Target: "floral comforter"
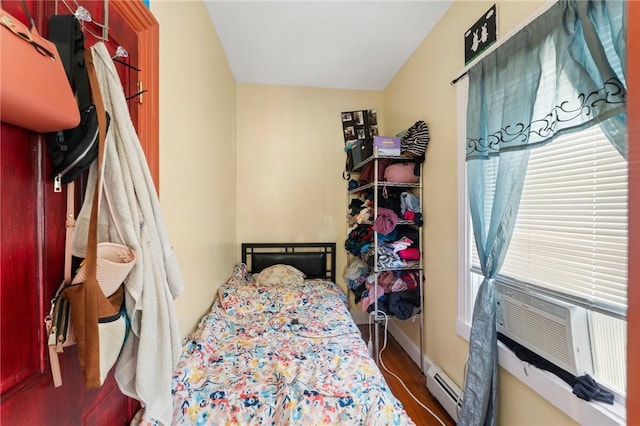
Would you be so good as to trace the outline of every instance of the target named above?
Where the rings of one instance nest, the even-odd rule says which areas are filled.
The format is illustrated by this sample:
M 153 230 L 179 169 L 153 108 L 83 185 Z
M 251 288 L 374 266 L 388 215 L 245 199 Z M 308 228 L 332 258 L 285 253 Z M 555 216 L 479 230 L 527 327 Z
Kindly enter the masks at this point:
M 345 305 L 346 300 L 341 290 L 331 282 L 319 280 L 306 280 L 304 286 L 296 288 L 266 287 L 228 283 L 219 288 L 218 297 L 209 313 L 203 317 L 196 331 L 184 341 L 182 354 L 173 377 L 174 424 L 183 425 L 290 425 L 414 425 L 390 390 L 367 349 Z M 142 410 L 133 424 L 155 425 L 154 419 L 146 419 Z

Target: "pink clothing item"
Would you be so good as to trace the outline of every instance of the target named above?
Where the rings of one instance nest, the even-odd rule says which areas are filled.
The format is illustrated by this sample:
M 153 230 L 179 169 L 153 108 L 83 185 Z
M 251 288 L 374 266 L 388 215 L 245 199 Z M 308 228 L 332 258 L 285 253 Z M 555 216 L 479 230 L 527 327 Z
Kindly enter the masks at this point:
M 363 312 L 367 312 L 367 309 L 370 305 L 375 303 L 375 293 L 373 288 L 367 284 L 368 289 L 369 287 L 369 292 L 367 296 L 363 297 L 361 303 L 361 307 Z M 378 298 L 382 297 L 385 293 L 384 289 L 380 286 L 378 284 L 377 288 Z
M 406 283 L 401 279 L 403 278 L 398 278 L 393 284 L 391 290 L 393 292 L 397 292 L 406 290 L 408 288 L 407 283 Z
M 378 283 L 381 288 L 383 288 L 386 293 L 387 293 L 391 292 L 391 288 L 395 280 L 395 278 L 394 274 L 390 271 L 384 271 L 379 274 L 378 279 Z
M 373 224 L 373 230 L 383 235 L 387 235 L 394 230 L 398 220 L 397 214 L 393 211 L 389 209 L 379 207 L 377 210 L 377 217 Z
M 372 302 L 369 297 L 369 295 L 366 296 L 361 299 L 361 308 L 362 312 L 367 312 L 368 308 L 372 303 Z
M 406 162 L 404 163 L 398 163 L 392 164 L 386 167 L 384 173 L 384 180 L 389 182 L 408 183 L 419 183 L 420 177 L 414 174 L 414 171 L 416 164 L 415 162 Z
M 397 252 L 400 258 L 404 260 L 414 261 L 415 260 L 419 260 L 420 258 L 420 250 L 417 248 L 405 248 L 407 249 L 400 250 Z
M 406 283 L 407 287 L 409 290 L 417 287 L 418 286 L 419 276 L 419 272 L 415 271 L 406 271 L 401 274 L 401 279 Z

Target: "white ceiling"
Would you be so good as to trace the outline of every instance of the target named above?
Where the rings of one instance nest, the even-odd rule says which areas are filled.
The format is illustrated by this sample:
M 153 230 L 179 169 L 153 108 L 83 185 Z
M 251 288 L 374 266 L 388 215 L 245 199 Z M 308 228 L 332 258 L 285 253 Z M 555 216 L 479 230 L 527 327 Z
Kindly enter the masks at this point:
M 205 1 L 216 32 L 221 42 L 234 77 L 238 83 L 251 83 L 348 89 L 383 90 L 450 6 L 453 0 L 387 1 L 255 1 Z

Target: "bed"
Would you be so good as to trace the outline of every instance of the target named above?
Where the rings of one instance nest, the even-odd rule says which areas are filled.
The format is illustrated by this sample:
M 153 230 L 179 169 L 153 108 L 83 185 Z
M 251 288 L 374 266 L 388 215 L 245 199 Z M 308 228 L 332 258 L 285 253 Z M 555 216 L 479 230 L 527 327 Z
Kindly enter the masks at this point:
M 183 350 L 173 377 L 174 417 L 173 424 L 332 425 L 413 425 L 401 404 L 392 394 L 369 352 L 347 308 L 347 298 L 335 282 L 335 243 L 287 244 L 242 244 L 242 262 L 234 267 L 229 279 L 219 287 L 217 296 L 209 312 L 202 318 L 196 331 L 183 341 Z M 132 424 L 155 425 L 154 420 L 146 418 L 142 409 Z

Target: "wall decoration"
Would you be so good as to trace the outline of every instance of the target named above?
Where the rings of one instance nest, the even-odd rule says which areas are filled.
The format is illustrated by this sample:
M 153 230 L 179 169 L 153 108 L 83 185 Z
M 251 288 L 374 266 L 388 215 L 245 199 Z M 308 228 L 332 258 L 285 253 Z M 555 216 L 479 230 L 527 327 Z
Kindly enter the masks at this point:
M 370 109 L 368 110 L 363 110 L 346 112 L 342 112 L 341 115 L 345 144 L 355 145 L 359 141 L 368 140 L 370 144 L 374 136 L 378 136 L 377 117 L 377 109 Z
M 497 11 L 495 3 L 470 29 L 466 31 L 464 36 L 465 40 L 465 65 L 467 65 L 482 52 L 497 41 Z

